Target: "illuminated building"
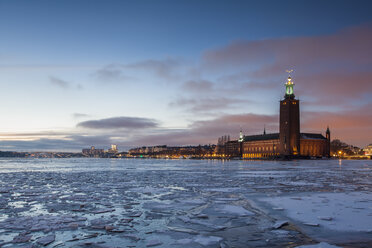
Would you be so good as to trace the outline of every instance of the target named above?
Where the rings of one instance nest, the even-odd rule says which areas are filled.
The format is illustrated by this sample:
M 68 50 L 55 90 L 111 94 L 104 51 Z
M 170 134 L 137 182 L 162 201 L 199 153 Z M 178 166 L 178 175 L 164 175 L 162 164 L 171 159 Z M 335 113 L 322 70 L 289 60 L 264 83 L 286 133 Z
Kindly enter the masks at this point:
M 228 157 L 234 157 L 240 154 L 244 158 L 261 158 L 284 157 L 330 157 L 330 131 L 327 126 L 326 137 L 321 134 L 315 133 L 300 133 L 300 101 L 295 98 L 292 78 L 289 76 L 285 85 L 286 89 L 284 99 L 280 101 L 280 110 L 279 133 L 274 133 L 266 134 L 266 131 L 259 135 L 243 136 L 241 131 L 239 140 L 227 142 L 225 151 Z M 241 144 L 241 146 L 236 145 L 235 142 Z
M 116 144 L 112 144 L 110 150 L 109 148 L 108 153 L 117 153 L 118 152 L 117 145 Z
M 216 145 L 182 146 L 169 147 L 165 145 L 160 146 L 155 146 L 143 147 L 133 148 L 129 150 L 128 155 L 131 157 L 140 157 L 163 158 L 172 158 L 189 157 L 193 156 L 200 157 L 211 157 L 214 153 Z
M 365 155 L 370 156 L 372 156 L 372 144 L 369 144 L 368 146 L 363 149 L 363 150 L 365 153 Z

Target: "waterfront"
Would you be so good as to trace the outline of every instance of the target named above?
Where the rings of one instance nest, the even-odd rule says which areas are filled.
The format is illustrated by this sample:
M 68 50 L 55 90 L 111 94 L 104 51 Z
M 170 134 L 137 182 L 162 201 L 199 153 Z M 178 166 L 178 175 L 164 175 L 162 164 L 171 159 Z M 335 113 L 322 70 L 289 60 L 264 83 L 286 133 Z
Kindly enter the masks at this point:
M 362 247 L 372 240 L 372 160 L 357 161 L 347 160 L 253 161 L 186 160 L 118 159 L 12 159 L 0 159 L 0 247 L 110 247 L 293 247 L 321 242 L 350 247 Z

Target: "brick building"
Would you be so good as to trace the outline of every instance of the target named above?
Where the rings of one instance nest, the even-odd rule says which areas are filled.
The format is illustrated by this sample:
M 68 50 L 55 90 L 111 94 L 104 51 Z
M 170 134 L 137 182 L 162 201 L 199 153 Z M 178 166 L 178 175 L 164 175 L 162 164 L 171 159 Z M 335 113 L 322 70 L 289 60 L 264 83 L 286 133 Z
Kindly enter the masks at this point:
M 274 133 L 266 134 L 265 130 L 262 135 L 241 136 L 243 135 L 241 133 L 239 140 L 227 142 L 225 151 L 227 157 L 235 157 L 240 156 L 247 159 L 252 158 L 288 157 L 330 157 L 330 131 L 328 127 L 326 133 L 326 137 L 319 133 L 300 133 L 300 101 L 295 98 L 293 88 L 294 84 L 290 76 L 289 77 L 285 85 L 286 91 L 284 99 L 280 101 L 279 133 Z M 240 142 L 240 146 L 235 144 Z

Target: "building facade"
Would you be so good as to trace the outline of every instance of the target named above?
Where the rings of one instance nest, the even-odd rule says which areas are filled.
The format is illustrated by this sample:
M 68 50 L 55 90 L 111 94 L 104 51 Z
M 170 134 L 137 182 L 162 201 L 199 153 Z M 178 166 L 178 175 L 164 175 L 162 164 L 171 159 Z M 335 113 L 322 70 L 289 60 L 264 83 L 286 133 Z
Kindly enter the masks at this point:
M 280 155 L 280 150 L 279 133 L 275 133 L 269 134 L 263 133 L 265 134 L 259 135 L 245 136 L 244 140 L 242 143 L 243 150 L 242 155 L 243 158 L 251 159 L 258 158 L 264 158 L 275 157 Z

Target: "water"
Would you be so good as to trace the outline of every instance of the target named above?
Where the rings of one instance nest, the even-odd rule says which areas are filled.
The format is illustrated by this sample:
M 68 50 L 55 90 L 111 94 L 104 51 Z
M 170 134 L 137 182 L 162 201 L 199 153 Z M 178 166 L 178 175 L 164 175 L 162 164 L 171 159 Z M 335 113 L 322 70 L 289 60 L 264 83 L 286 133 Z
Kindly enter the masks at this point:
M 368 242 L 371 238 L 372 224 L 372 164 L 370 160 L 356 161 L 322 160 L 290 161 L 231 161 L 207 160 L 104 159 L 38 159 L 2 158 L 0 164 L 0 247 L 22 247 L 28 244 L 39 247 L 42 238 L 48 236 L 53 241 L 45 247 L 144 247 L 153 245 L 157 247 L 245 247 L 249 246 L 282 247 L 290 242 L 299 245 L 323 241 L 334 244 L 344 244 L 350 242 Z M 290 224 L 275 230 L 275 223 L 286 220 Z

